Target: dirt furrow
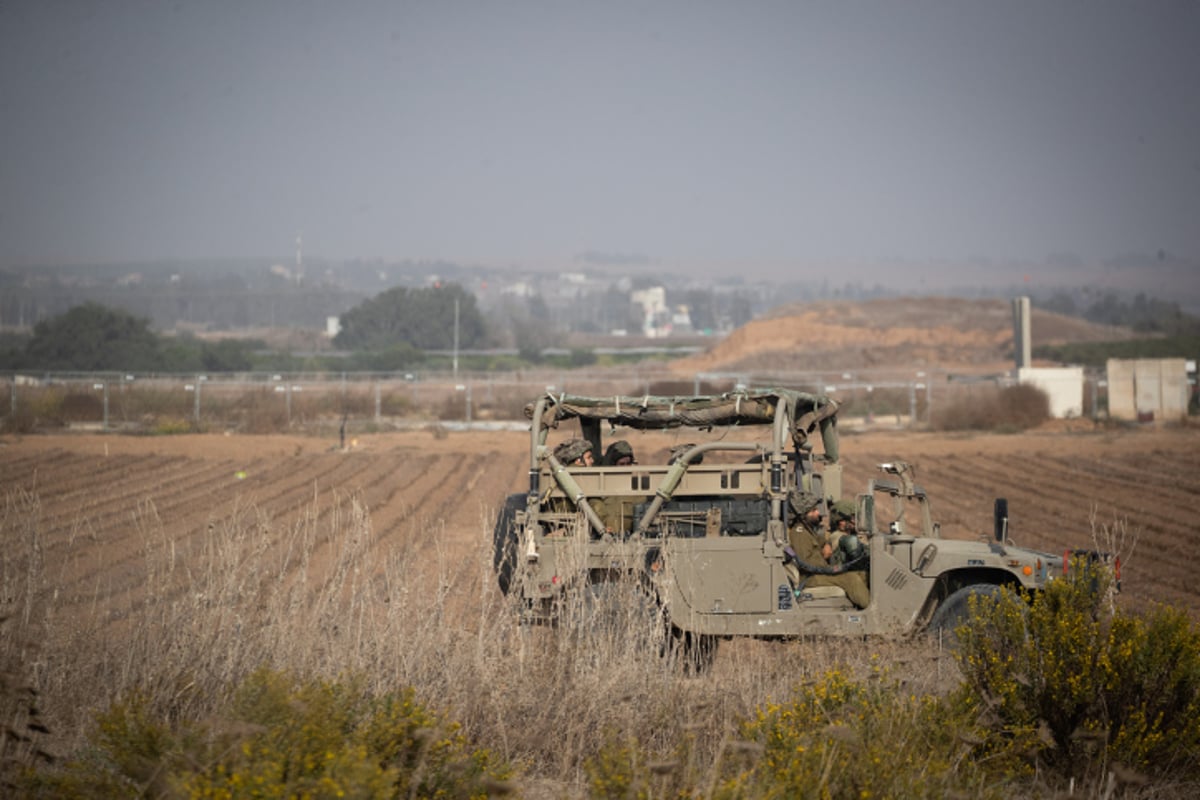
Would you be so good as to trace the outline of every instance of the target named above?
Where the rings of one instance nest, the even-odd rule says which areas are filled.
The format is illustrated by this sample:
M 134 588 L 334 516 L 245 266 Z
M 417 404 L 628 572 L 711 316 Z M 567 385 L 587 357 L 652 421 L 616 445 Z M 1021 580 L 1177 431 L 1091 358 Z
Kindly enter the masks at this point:
M 159 602 L 187 601 L 196 570 L 222 548 L 253 545 L 264 569 L 281 569 L 298 536 L 307 536 L 308 580 L 319 581 L 341 558 L 328 538 L 354 497 L 367 506 L 371 528 L 366 571 L 373 571 L 407 548 L 430 545 L 430 536 L 441 536 L 435 552 L 452 563 L 476 560 L 489 545 L 491 519 L 506 494 L 526 490 L 527 434 L 521 432 L 454 434 L 412 433 L 367 436 L 349 452 L 330 451 L 325 443 L 294 437 L 185 437 L 149 440 L 124 437 L 25 437 L 0 447 L 0 479 L 8 489 L 35 490 L 41 510 L 37 528 L 45 584 L 59 592 L 59 613 L 95 612 L 115 626 L 151 589 Z M 860 492 L 881 462 L 903 459 L 915 464 L 917 482 L 928 490 L 945 536 L 973 539 L 990 534 L 993 497 L 1009 498 L 1013 537 L 1018 543 L 1052 552 L 1092 545 L 1093 513 L 1098 527 L 1126 527 L 1139 541 L 1125 568 L 1126 600 L 1136 606 L 1158 601 L 1200 610 L 1200 584 L 1191 573 L 1200 530 L 1193 517 L 1200 484 L 1200 433 L 1183 430 L 1118 432 L 1101 435 L 950 436 L 885 434 L 848 437 L 843 441 L 845 492 Z M 662 454 L 665 437 L 633 435 L 639 459 L 649 464 Z M 5 526 L 6 552 L 20 551 L 28 529 L 12 516 Z M 295 561 L 284 581 L 300 578 Z

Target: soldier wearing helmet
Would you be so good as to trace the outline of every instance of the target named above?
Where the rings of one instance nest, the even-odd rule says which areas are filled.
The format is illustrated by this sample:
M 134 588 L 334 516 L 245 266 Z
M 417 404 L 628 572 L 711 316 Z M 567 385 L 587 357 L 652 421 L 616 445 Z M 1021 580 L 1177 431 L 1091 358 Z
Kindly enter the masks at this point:
M 641 496 L 611 494 L 594 500 L 593 505 L 609 533 L 621 534 L 630 531 L 634 524 L 634 509 L 638 504 L 646 502 L 649 498 Z M 616 440 L 609 445 L 601 460 L 601 466 L 626 466 L 637 464 L 631 444 L 625 440 Z
M 636 463 L 632 446 L 627 440 L 618 440 L 611 443 L 605 452 L 602 462 L 603 466 L 622 466 L 631 465 Z
M 822 518 L 821 500 L 815 494 L 793 488 L 788 497 L 788 504 L 794 520 L 793 524 L 789 529 L 789 543 L 798 559 L 807 563 L 824 563 L 827 556 L 823 551 L 827 544 L 826 537 L 821 533 L 820 526 Z
M 859 560 L 864 554 L 865 549 L 857 534 L 856 522 L 857 512 L 856 502 L 849 499 L 840 499 L 832 505 L 830 513 L 830 530 L 828 538 L 831 550 L 829 561 L 833 564 L 850 564 Z
M 553 455 L 561 464 L 569 466 L 581 466 L 590 467 L 594 465 L 593 445 L 585 439 L 575 438 L 560 443 L 553 451 Z
M 593 445 L 584 438 L 572 438 L 559 443 L 552 452 L 552 457 L 560 464 L 566 467 L 594 467 Z M 559 514 L 572 514 L 580 510 L 576 503 L 576 499 L 562 496 L 551 496 L 553 486 L 549 486 L 542 498 L 543 511 Z M 560 536 L 568 533 L 568 525 L 559 522 L 546 532 L 550 536 Z
M 828 538 L 821 530 L 820 524 L 822 519 L 821 498 L 809 492 L 793 489 L 788 495 L 788 504 L 797 519 L 789 529 L 789 541 L 792 560 L 784 565 L 797 590 L 803 587 L 834 586 L 842 589 L 850 601 L 858 608 L 864 608 L 869 602 L 869 591 L 863 572 L 844 572 L 841 564 L 831 564 L 833 548 Z

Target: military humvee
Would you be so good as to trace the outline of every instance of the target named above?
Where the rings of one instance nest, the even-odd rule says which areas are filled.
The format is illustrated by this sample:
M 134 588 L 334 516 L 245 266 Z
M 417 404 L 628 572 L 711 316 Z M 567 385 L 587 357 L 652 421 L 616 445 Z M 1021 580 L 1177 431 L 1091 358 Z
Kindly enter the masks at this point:
M 618 397 L 544 396 L 524 409 L 531 423 L 528 493 L 508 496 L 494 529 L 494 562 L 501 590 L 518 598 L 522 615 L 529 622 L 555 623 L 564 595 L 632 579 L 642 602 L 652 602 L 673 638 L 702 660 L 711 657 L 718 639 L 739 636 L 765 637 L 903 635 L 929 630 L 951 630 L 965 617 L 971 593 L 994 593 L 1007 586 L 1039 590 L 1070 566 L 1072 554 L 1052 555 L 1014 546 L 1008 537 L 1006 501 L 994 501 L 994 535 L 975 541 L 942 539 L 926 495 L 904 462 L 879 465 L 882 472 L 857 494 L 857 528 L 868 555 L 849 567 L 865 569 L 871 601 L 861 610 L 850 603 L 842 588 L 809 586 L 788 565 L 789 491 L 799 487 L 831 502 L 843 497 L 835 400 L 779 388 L 694 397 Z M 679 441 L 697 440 L 668 463 L 636 463 L 624 466 L 578 466 L 559 463 L 548 434 L 572 420 L 597 455 L 603 453 L 601 433 L 614 434 L 621 426 L 638 430 L 692 429 L 678 432 Z

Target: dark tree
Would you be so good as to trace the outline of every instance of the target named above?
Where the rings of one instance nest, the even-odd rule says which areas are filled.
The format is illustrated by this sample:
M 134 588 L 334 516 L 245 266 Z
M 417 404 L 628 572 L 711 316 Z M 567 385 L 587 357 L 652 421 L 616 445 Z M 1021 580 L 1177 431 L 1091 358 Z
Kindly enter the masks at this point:
M 411 289 L 400 287 L 386 291 L 352 309 L 341 317 L 341 332 L 333 339 L 336 347 L 353 350 L 381 350 L 403 344 L 422 350 L 448 350 L 453 347 L 455 331 L 455 300 L 458 302 L 458 331 L 459 347 L 466 348 L 479 346 L 485 341 L 486 329 L 474 296 L 455 283 L 442 287 Z
M 113 309 L 94 303 L 88 303 L 73 308 L 63 314 L 36 324 L 26 350 L 27 367 L 43 370 L 70 370 L 93 371 L 103 370 L 158 371 L 168 368 L 159 339 L 149 328 L 149 321 L 121 310 Z

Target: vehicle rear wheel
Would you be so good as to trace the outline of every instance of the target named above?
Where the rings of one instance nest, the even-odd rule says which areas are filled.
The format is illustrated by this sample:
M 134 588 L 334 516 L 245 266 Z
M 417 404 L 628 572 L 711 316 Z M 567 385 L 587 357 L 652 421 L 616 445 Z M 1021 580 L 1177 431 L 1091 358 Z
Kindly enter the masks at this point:
M 675 663 L 685 674 L 700 675 L 706 673 L 714 662 L 720 639 L 714 636 L 683 631 L 672 624 L 664 655 Z
M 629 653 L 660 653 L 664 651 L 668 629 L 657 601 L 634 577 L 626 574 L 587 576 L 563 592 L 557 610 L 557 624 L 564 635 L 579 637 L 579 644 L 601 657 L 617 657 Z
M 511 588 L 518 557 L 518 534 L 515 523 L 517 512 L 526 506 L 526 494 L 512 494 L 507 497 L 497 519 L 493 534 L 494 557 L 493 562 L 499 587 L 503 593 L 507 594 Z
M 630 574 L 597 579 L 594 575 L 574 596 L 576 603 L 568 603 L 564 610 L 566 626 L 589 637 L 591 646 L 618 652 L 627 652 L 631 648 L 637 652 L 655 654 L 673 668 L 686 674 L 699 675 L 707 671 L 714 661 L 719 639 L 714 636 L 697 634 L 683 630 L 669 621 L 667 614 L 652 588 Z

